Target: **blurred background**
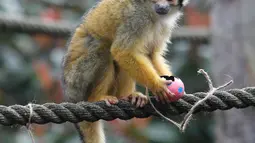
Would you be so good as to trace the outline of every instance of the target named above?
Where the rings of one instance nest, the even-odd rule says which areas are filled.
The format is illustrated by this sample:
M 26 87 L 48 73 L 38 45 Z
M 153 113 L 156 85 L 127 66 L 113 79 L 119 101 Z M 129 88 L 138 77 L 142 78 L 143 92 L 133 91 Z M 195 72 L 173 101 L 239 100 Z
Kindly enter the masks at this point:
M 98 1 L 95 0 L 0 0 L 0 105 L 7 105 L 20 104 L 25 105 L 31 102 L 41 104 L 47 102 L 53 102 L 58 103 L 62 102 L 64 98 L 62 92 L 60 82 L 60 66 L 61 60 L 65 52 L 65 46 L 70 33 L 79 22 L 83 14 Z M 185 84 L 186 92 L 191 93 L 209 90 L 207 84 L 203 76 L 197 74 L 197 70 L 202 68 L 209 72 L 216 86 L 223 84 L 232 78 L 235 81 L 231 88 L 240 88 L 248 86 L 253 86 L 255 81 L 255 60 L 254 56 L 255 52 L 255 14 L 253 6 L 255 2 L 254 0 L 190 0 L 190 4 L 184 10 L 184 15 L 179 24 L 179 28 L 174 31 L 172 42 L 169 46 L 169 51 L 167 58 L 171 62 L 173 73 L 182 79 Z M 109 143 L 218 143 L 254 143 L 255 138 L 254 109 L 252 107 L 240 110 L 233 109 L 226 111 L 217 111 L 213 113 L 199 113 L 194 117 L 185 133 L 180 133 L 177 128 L 168 122 L 160 118 L 153 117 L 146 119 L 136 119 L 128 121 L 115 120 L 110 122 L 105 123 L 105 129 Z M 32 125 L 32 131 L 36 143 L 79 143 L 79 137 L 72 124 L 66 123 L 60 124 Z M 31 143 L 32 141 L 26 128 L 19 126 L 5 127 L 0 125 L 0 143 Z M 180 121 L 183 116 L 170 118 Z

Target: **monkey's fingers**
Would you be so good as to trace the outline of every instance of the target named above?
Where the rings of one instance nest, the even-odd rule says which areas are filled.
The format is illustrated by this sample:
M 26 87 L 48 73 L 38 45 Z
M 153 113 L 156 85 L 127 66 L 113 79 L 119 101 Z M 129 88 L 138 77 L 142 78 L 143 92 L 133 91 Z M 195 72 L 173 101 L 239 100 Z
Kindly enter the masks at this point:
M 163 92 L 159 92 L 155 95 L 158 97 L 159 101 L 163 103 L 164 105 L 166 103 L 165 100 Z
M 105 101 L 108 106 L 114 105 L 112 104 L 117 104 L 118 102 L 118 100 L 106 99 L 105 100 Z
M 170 103 L 170 101 L 168 97 L 167 93 L 163 92 L 162 94 L 165 101 L 165 102 Z
M 131 94 L 130 98 L 131 96 L 131 103 L 134 104 L 135 104 L 137 99 L 135 98 L 138 96 L 132 96 Z
M 170 98 L 176 96 L 174 93 L 170 92 L 171 93 L 167 96 Z
M 151 94 L 153 94 L 157 102 L 161 102 L 160 95 L 158 92 L 154 92 Z
M 107 106 L 111 106 L 111 103 L 107 100 L 103 100 L 105 101 Z
M 168 85 L 172 83 L 174 81 L 170 80 L 165 80 L 165 84 Z
M 164 87 L 164 91 L 166 95 L 166 96 L 170 96 L 171 97 L 173 93 L 167 88 L 167 86 Z
M 148 103 L 148 99 L 147 96 L 146 96 L 139 92 L 135 92 L 133 93 L 129 96 L 128 97 L 131 101 L 131 103 L 137 107 L 142 107 L 146 104 Z
M 173 97 L 175 95 L 173 93 L 168 90 L 168 91 L 167 93 L 164 89 L 164 91 L 158 92 L 154 94 L 156 99 L 158 102 L 162 102 L 163 104 L 168 103 L 172 102 L 170 101 L 170 97 Z
M 144 100 L 143 98 L 140 106 L 141 107 L 145 106 L 148 102 L 149 101 L 147 96 L 146 98 L 145 96 Z
M 147 104 L 149 100 L 148 97 L 142 94 L 143 95 L 138 96 L 138 97 L 141 101 L 138 105 L 140 106 L 138 107 L 143 107 Z
M 137 96 L 136 99 L 137 99 L 136 106 L 136 107 L 140 107 L 142 100 L 141 102 L 142 99 Z
M 110 105 L 117 104 L 118 103 L 118 99 L 116 97 L 112 96 L 108 96 L 103 99 L 106 103 L 107 105 L 108 106 L 112 106 Z

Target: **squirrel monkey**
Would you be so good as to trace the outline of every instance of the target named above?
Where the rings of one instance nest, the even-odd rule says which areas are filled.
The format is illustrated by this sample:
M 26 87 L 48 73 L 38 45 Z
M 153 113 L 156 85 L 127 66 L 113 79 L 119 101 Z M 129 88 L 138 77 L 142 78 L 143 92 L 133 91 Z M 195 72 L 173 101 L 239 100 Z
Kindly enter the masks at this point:
M 75 30 L 69 42 L 67 52 L 63 59 L 63 74 L 62 78 L 63 82 L 64 94 L 68 97 L 68 101 L 73 102 L 85 101 L 92 102 L 103 100 L 109 105 L 117 103 L 119 98 L 127 97 L 138 107 L 143 107 L 148 101 L 147 97 L 141 93 L 135 91 L 135 85 L 137 83 L 146 87 L 162 102 L 169 102 L 168 96 L 174 96 L 167 88 L 167 84 L 172 82 L 159 77 L 162 75 L 172 75 L 170 68 L 163 56 L 167 48 L 167 43 L 171 35 L 171 33 L 182 13 L 179 9 L 188 3 L 188 0 L 102 0 L 83 17 L 83 21 Z M 83 142 L 90 143 L 105 143 L 105 137 L 101 120 L 93 123 L 84 121 L 76 125 L 81 136 Z

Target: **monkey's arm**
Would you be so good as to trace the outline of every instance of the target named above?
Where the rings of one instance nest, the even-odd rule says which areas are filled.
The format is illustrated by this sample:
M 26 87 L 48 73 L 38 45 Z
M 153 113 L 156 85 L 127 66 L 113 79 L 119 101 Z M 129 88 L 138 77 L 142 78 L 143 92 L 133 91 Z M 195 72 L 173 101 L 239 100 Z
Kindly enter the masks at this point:
M 114 45 L 111 50 L 112 54 L 114 58 L 122 69 L 123 69 L 134 79 L 139 83 L 151 89 L 158 89 L 162 84 L 159 76 L 151 63 L 151 62 L 148 57 L 147 57 L 141 53 L 137 53 L 133 50 L 127 49 L 123 49 L 118 47 L 114 47 Z
M 160 52 L 154 52 L 152 56 L 152 63 L 160 76 L 164 75 L 171 76 L 172 74 L 170 67 L 170 66 L 167 61 Z
M 168 81 L 162 80 L 152 64 L 151 60 L 149 58 L 146 54 L 142 52 L 145 47 L 142 39 L 137 38 L 133 37 L 133 38 L 122 40 L 120 39 L 116 39 L 113 43 L 111 48 L 111 52 L 114 59 L 122 69 L 123 69 L 138 83 L 149 88 L 152 92 L 157 94 L 158 93 L 165 95 L 166 94 L 171 94 L 168 90 L 166 85 Z M 134 40 L 134 38 L 136 39 L 138 40 Z

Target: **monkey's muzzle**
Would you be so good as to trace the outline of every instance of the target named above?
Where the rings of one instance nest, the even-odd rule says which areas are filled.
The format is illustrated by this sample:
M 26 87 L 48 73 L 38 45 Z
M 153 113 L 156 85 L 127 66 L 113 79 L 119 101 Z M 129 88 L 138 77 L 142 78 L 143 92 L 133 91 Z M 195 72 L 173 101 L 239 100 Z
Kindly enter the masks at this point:
M 167 5 L 156 4 L 155 7 L 156 14 L 157 13 L 160 15 L 164 15 L 168 13 L 170 9 L 170 7 L 171 6 Z

